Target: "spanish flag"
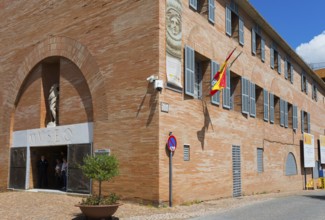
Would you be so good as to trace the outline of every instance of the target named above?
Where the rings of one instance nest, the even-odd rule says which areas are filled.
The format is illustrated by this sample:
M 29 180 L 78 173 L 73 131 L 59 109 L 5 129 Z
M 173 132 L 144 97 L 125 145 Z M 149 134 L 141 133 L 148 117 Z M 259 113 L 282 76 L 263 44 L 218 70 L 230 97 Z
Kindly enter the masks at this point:
M 235 50 L 236 49 L 235 47 L 228 56 L 224 62 L 221 66 L 217 73 L 215 75 L 213 79 L 212 86 L 212 90 L 211 88 L 210 95 L 212 96 L 217 92 L 225 87 L 226 87 L 226 72 L 228 64 L 228 61 Z

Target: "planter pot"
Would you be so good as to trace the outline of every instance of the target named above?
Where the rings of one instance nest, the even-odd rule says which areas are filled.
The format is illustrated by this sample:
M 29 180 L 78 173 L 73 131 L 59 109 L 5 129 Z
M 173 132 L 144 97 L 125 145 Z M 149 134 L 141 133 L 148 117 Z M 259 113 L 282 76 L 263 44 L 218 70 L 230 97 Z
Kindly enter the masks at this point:
M 123 204 L 116 203 L 118 204 L 108 205 L 83 205 L 79 204 L 75 206 L 78 207 L 79 207 L 81 211 L 86 217 L 93 218 L 107 218 L 111 216 L 117 211 L 118 207 L 122 205 Z

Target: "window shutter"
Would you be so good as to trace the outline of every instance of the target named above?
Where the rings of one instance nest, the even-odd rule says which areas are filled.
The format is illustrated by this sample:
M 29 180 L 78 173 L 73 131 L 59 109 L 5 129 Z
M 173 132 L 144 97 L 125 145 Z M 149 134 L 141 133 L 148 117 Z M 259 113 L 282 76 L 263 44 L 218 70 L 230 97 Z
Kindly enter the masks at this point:
M 256 55 L 256 35 L 255 28 L 252 28 L 252 54 Z
M 210 22 L 214 24 L 215 22 L 215 3 L 214 1 L 216 0 L 209 0 L 209 4 L 208 13 L 209 13 L 208 18 Z
M 261 59 L 264 63 L 265 59 L 265 41 L 262 37 L 261 42 Z
M 226 88 L 224 88 L 222 93 L 223 95 L 223 107 L 226 109 L 230 109 L 230 72 L 229 68 L 227 68 L 226 72 L 227 76 L 226 74 L 226 79 L 227 85 L 226 83 Z
M 263 171 L 263 149 L 261 148 L 257 148 L 257 169 L 258 173 L 262 173 Z
M 293 65 L 291 65 L 290 68 L 291 78 L 290 78 L 292 85 L 294 81 L 294 72 Z
M 271 92 L 270 95 L 270 123 L 274 123 L 274 96 Z
M 284 118 L 285 120 L 284 113 L 284 100 L 280 99 L 280 126 L 284 126 Z
M 287 60 L 285 60 L 284 65 L 284 73 L 285 79 L 288 79 L 288 65 Z
M 185 46 L 185 94 L 189 95 L 193 97 L 194 97 L 194 92 L 195 74 L 195 56 L 194 51 L 191 47 L 187 46 Z
M 274 68 L 274 50 L 271 46 L 270 51 L 270 66 L 273 70 Z
M 197 0 L 189 0 L 189 4 L 191 8 L 193 8 L 196 12 L 197 8 Z
M 301 77 L 301 90 L 303 93 L 305 89 L 304 88 L 304 75 L 302 72 Z
M 308 81 L 305 75 L 305 91 L 307 95 L 308 93 Z
M 216 81 L 213 80 L 216 73 L 218 72 L 219 68 L 219 64 L 214 61 L 211 61 L 211 89 L 212 87 Z M 214 104 L 219 105 L 220 103 L 220 92 L 219 90 L 216 94 L 211 97 L 211 103 Z
M 244 22 L 242 18 L 240 16 L 239 19 L 239 43 L 242 45 L 244 45 Z
M 318 100 L 317 87 L 315 84 L 315 99 L 316 103 Z
M 284 101 L 284 108 L 285 116 L 284 114 L 285 118 L 285 128 L 288 128 L 288 102 Z
M 311 131 L 310 128 L 311 130 L 310 125 L 310 113 L 307 113 L 307 133 L 311 133 Z
M 293 128 L 295 131 L 298 127 L 298 115 L 296 114 L 298 114 L 297 110 L 297 106 L 293 105 Z
M 281 57 L 279 53 L 278 54 L 278 73 L 281 74 Z
M 255 102 L 256 98 L 255 89 L 255 84 L 248 81 L 249 82 L 250 92 L 250 102 L 249 100 L 250 106 L 250 116 L 252 117 L 256 117 L 256 100 Z
M 232 24 L 231 17 L 231 10 L 229 6 L 227 4 L 226 9 L 226 33 L 228 36 L 232 36 L 232 26 L 231 22 Z
M 249 112 L 249 85 L 249 81 L 243 77 L 241 78 L 242 94 L 242 112 L 243 114 L 247 114 L 248 116 Z
M 304 112 L 305 111 L 301 110 L 301 132 L 304 133 Z
M 264 108 L 264 121 L 268 121 L 269 116 L 268 113 L 269 109 L 268 100 L 268 91 L 264 89 L 263 88 L 263 92 Z

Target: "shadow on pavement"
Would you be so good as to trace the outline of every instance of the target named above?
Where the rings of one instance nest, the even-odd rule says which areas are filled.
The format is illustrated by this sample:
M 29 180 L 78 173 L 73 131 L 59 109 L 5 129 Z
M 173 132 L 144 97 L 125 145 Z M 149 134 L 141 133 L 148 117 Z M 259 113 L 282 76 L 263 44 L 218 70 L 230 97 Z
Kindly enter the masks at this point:
M 304 195 L 304 197 L 313 198 L 311 199 L 325 200 L 325 196 L 323 195 Z
M 100 219 L 88 218 L 84 215 L 82 214 L 77 214 L 72 220 L 98 220 Z M 119 220 L 119 218 L 112 216 L 113 217 L 105 218 L 106 219 L 101 218 L 100 220 Z

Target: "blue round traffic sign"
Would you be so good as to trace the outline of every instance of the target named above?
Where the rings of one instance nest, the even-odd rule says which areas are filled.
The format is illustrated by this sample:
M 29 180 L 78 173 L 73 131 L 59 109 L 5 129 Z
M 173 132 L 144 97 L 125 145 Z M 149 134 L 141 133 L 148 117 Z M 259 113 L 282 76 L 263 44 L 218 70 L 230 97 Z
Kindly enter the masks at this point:
M 174 152 L 176 150 L 177 144 L 176 137 L 172 135 L 170 136 L 169 136 L 168 140 L 167 145 L 170 151 Z

